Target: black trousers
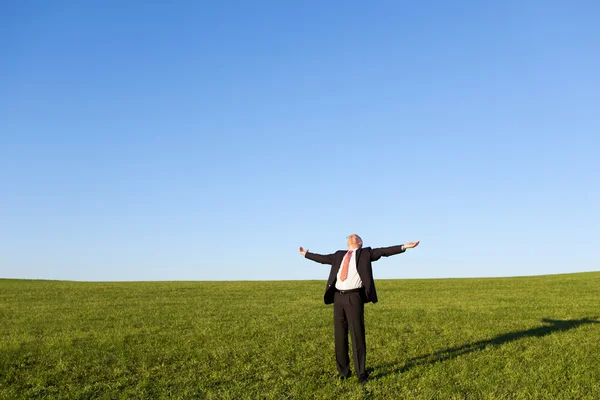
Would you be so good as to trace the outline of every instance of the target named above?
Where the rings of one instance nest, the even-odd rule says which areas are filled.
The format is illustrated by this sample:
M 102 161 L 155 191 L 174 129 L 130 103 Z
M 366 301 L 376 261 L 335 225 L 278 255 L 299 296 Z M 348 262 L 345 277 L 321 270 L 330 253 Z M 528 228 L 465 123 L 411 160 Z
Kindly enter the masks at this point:
M 350 375 L 348 336 L 348 331 L 350 331 L 352 341 L 354 365 L 356 374 L 360 377 L 365 376 L 366 350 L 366 344 L 364 322 L 364 303 L 359 292 L 355 292 L 343 294 L 336 292 L 334 299 L 334 328 L 336 360 L 338 372 L 340 376 L 346 377 Z

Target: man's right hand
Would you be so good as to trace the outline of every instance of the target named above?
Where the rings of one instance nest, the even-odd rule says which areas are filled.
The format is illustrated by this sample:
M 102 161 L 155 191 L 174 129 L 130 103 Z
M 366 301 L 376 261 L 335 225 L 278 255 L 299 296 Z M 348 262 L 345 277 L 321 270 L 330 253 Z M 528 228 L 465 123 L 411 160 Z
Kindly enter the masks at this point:
M 308 250 L 303 249 L 303 247 L 299 247 L 299 251 L 301 255 L 302 254 L 304 257 L 305 255 L 307 251 Z

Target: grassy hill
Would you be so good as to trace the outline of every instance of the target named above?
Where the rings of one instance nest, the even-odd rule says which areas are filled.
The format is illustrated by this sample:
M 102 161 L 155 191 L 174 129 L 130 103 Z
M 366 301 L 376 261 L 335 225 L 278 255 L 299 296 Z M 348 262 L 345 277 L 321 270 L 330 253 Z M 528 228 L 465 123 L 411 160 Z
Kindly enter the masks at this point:
M 545 398 L 550 399 L 600 398 L 600 272 L 517 278 L 415 280 L 377 280 L 380 303 L 366 305 L 367 364 L 371 380 L 363 387 L 354 379 L 339 381 L 335 379 L 332 308 L 322 303 L 325 281 L 247 282 L 166 282 L 98 283 L 51 281 L 0 280 L 0 398 L 208 398 L 286 398 L 361 399 L 366 398 L 481 399 Z

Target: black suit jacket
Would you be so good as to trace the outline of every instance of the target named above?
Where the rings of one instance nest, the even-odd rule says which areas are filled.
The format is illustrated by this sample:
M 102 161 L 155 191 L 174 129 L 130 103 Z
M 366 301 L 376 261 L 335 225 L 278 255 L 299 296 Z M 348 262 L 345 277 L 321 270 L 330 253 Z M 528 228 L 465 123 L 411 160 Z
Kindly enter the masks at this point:
M 379 260 L 382 256 L 386 257 L 404 252 L 405 250 L 402 245 L 373 249 L 369 247 L 357 249 L 356 258 L 357 270 L 363 284 L 363 289 L 361 292 L 361 297 L 365 303 L 370 302 L 375 303 L 378 301 L 372 271 L 372 262 Z M 333 304 L 334 296 L 336 290 L 335 285 L 337 278 L 337 274 L 347 250 L 341 250 L 332 254 L 324 255 L 313 253 L 307 251 L 305 257 L 316 262 L 332 265 L 324 297 L 325 304 Z

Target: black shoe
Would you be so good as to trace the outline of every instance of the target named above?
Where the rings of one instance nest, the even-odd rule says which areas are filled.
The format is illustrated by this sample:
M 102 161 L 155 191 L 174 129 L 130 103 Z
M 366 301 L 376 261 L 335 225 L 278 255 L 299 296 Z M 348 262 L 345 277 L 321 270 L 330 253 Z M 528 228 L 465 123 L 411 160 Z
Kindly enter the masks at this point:
M 368 379 L 367 374 L 363 374 L 359 376 L 358 375 L 358 380 L 360 384 L 364 385 L 367 381 Z
M 351 376 L 349 375 L 337 375 L 337 377 L 338 379 L 344 381 L 342 380 L 346 380 Z

